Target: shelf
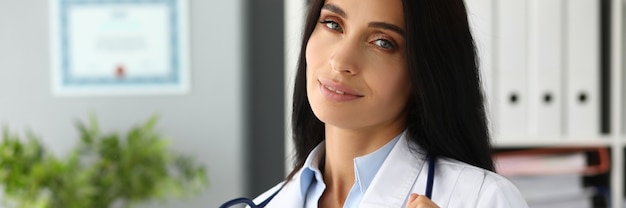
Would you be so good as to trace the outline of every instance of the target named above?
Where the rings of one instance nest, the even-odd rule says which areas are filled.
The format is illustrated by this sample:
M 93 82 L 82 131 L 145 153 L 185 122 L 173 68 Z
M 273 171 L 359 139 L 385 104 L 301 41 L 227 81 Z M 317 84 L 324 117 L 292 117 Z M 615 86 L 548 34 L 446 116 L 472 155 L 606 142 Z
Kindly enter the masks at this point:
M 612 138 L 608 136 L 601 136 L 603 137 L 589 138 L 556 138 L 552 137 L 540 138 L 531 138 L 527 137 L 519 138 L 495 138 L 492 143 L 494 148 L 509 148 L 532 147 L 563 147 L 600 146 L 604 146 L 608 147 L 617 142 Z

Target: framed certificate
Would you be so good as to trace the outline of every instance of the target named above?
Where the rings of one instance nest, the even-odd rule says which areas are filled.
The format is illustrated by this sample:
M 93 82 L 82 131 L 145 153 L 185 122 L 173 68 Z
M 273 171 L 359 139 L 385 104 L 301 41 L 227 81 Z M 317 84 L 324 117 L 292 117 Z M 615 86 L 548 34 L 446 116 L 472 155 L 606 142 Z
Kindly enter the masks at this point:
M 188 18 L 187 0 L 49 0 L 51 9 L 51 41 L 53 92 L 57 95 L 102 95 L 175 94 L 186 93 L 189 89 Z

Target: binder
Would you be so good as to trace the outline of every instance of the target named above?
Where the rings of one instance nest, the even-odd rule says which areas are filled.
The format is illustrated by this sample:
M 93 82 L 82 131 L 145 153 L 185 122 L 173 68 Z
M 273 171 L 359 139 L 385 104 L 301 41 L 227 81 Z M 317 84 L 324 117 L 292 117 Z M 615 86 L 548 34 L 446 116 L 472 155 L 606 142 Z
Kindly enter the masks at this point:
M 496 58 L 496 68 L 494 71 L 496 79 L 495 98 L 495 129 L 494 133 L 498 138 L 507 137 L 521 137 L 528 135 L 528 102 L 527 81 L 528 55 L 527 32 L 528 0 L 497 0 L 495 26 L 496 50 L 494 54 Z
M 599 60 L 600 50 L 600 28 L 599 5 L 600 1 L 596 0 L 567 0 L 566 3 L 566 55 L 566 102 L 566 108 L 565 131 L 568 137 L 591 137 L 600 135 L 600 91 L 599 82 L 600 64 Z
M 530 207 L 591 207 L 592 198 L 597 198 L 607 202 L 609 196 L 606 192 L 606 187 L 601 184 L 583 184 L 582 179 L 588 177 L 594 177 L 604 174 L 608 174 L 610 170 L 610 159 L 608 147 L 587 147 L 583 148 L 548 148 L 517 150 L 494 153 L 494 160 L 496 171 L 513 182 L 525 198 Z
M 466 0 L 466 4 L 469 24 L 476 46 L 479 59 L 479 67 L 481 79 L 485 97 L 485 108 L 489 122 L 490 130 L 493 130 L 493 126 L 492 107 L 494 102 L 493 87 L 494 82 L 493 71 L 493 33 L 494 35 L 493 26 L 493 0 Z
M 555 137 L 562 135 L 562 103 L 563 95 L 562 91 L 561 78 L 563 54 L 563 0 L 529 0 L 529 48 L 530 52 L 529 63 L 529 120 L 529 134 L 536 138 Z
M 584 187 L 583 182 L 583 177 L 576 174 L 570 174 L 568 175 L 554 175 L 530 177 L 509 177 L 508 179 L 516 186 L 527 202 L 529 207 L 534 208 L 593 208 L 593 197 L 598 194 L 594 187 Z
M 496 171 L 500 174 L 507 176 L 551 175 L 566 174 L 579 174 L 587 176 L 607 173 L 610 169 L 610 158 L 608 149 L 604 147 L 583 147 L 579 148 L 543 148 L 522 150 L 503 152 L 497 153 L 493 155 Z M 594 160 L 588 159 L 587 156 L 595 158 Z

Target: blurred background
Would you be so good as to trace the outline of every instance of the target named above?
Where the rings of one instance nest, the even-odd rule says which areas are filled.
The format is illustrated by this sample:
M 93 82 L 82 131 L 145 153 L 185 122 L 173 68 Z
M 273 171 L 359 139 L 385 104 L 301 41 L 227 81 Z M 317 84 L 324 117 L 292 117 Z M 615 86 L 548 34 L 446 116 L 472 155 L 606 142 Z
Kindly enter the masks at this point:
M 188 12 L 189 24 L 190 87 L 187 93 L 175 94 L 80 96 L 56 96 L 51 89 L 52 76 L 50 54 L 50 3 L 56 1 L 0 1 L 0 125 L 8 127 L 15 133 L 22 134 L 29 129 L 42 139 L 43 143 L 57 155 L 66 155 L 79 140 L 79 133 L 75 126 L 76 120 L 87 121 L 91 113 L 97 115 L 102 131 L 125 131 L 137 124 L 144 123 L 151 115 L 160 114 L 160 120 L 156 128 L 164 135 L 171 139 L 170 149 L 189 155 L 206 167 L 210 186 L 198 196 L 187 200 L 172 200 L 164 204 L 149 204 L 144 207 L 216 207 L 227 200 L 242 196 L 254 196 L 282 180 L 284 169 L 284 57 L 283 0 L 236 0 L 220 1 L 190 0 Z
M 188 155 L 205 167 L 210 185 L 199 194 L 187 199 L 170 199 L 163 203 L 154 200 L 139 207 L 216 207 L 227 200 L 243 196 L 252 198 L 282 180 L 290 164 L 290 138 L 288 125 L 291 91 L 306 0 L 187 0 L 188 9 L 179 15 L 188 17 L 188 89 L 178 93 L 85 94 L 69 96 L 60 95 L 53 90 L 54 62 L 51 53 L 51 4 L 55 2 L 85 2 L 80 0 L 50 0 L 46 1 L 0 1 L 0 124 L 21 135 L 30 130 L 57 156 L 69 155 L 82 136 L 75 126 L 76 121 L 88 121 L 91 114 L 96 115 L 103 132 L 125 132 L 156 114 L 161 116 L 155 129 L 170 140 L 170 150 Z M 470 25 L 477 44 L 491 127 L 498 171 L 515 182 L 533 207 L 622 207 L 624 196 L 624 164 L 626 113 L 624 106 L 623 33 L 623 0 L 466 0 Z

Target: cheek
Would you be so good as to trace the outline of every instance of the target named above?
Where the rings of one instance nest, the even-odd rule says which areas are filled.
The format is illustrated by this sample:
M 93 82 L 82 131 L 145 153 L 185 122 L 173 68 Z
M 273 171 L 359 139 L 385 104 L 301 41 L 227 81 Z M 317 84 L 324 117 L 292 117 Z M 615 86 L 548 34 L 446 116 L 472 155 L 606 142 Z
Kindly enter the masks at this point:
M 307 88 L 311 86 L 312 83 L 313 73 L 315 67 L 311 66 L 314 64 L 310 58 L 312 56 L 310 52 L 309 54 L 309 47 L 307 47 L 306 50 L 305 58 L 306 66 L 305 70 L 306 78 Z
M 411 90 L 411 87 L 409 83 L 408 74 L 406 73 L 402 73 L 394 83 L 397 83 L 392 90 L 396 92 L 397 96 L 395 96 L 397 100 L 405 101 L 407 100 Z
M 315 75 L 319 69 L 323 68 L 323 61 L 322 57 L 324 57 L 324 53 L 323 48 L 320 44 L 319 35 L 317 35 L 315 30 L 309 39 L 309 40 L 305 49 L 305 57 L 306 69 L 307 85 L 310 86 L 316 82 Z
M 316 75 L 315 77 L 316 69 L 318 64 L 318 60 L 316 58 L 320 56 L 318 55 L 319 51 L 316 47 L 317 43 L 313 35 L 309 38 L 309 40 L 305 49 L 305 60 L 304 60 L 306 64 L 306 82 L 307 94 L 310 101 L 311 92 L 313 91 L 316 83 Z
M 381 99 L 379 99 L 387 104 L 396 105 L 404 105 L 404 104 L 408 98 L 410 91 L 410 86 L 408 77 L 408 73 L 400 71 L 396 73 L 388 73 L 375 75 L 374 82 L 370 83 L 376 86 L 371 87 L 376 90 L 376 94 L 378 94 Z
M 305 60 L 307 64 L 307 66 L 315 66 L 319 65 L 321 55 L 322 55 L 323 51 L 321 50 L 319 42 L 316 37 L 315 33 L 313 33 L 309 40 L 305 49 Z

